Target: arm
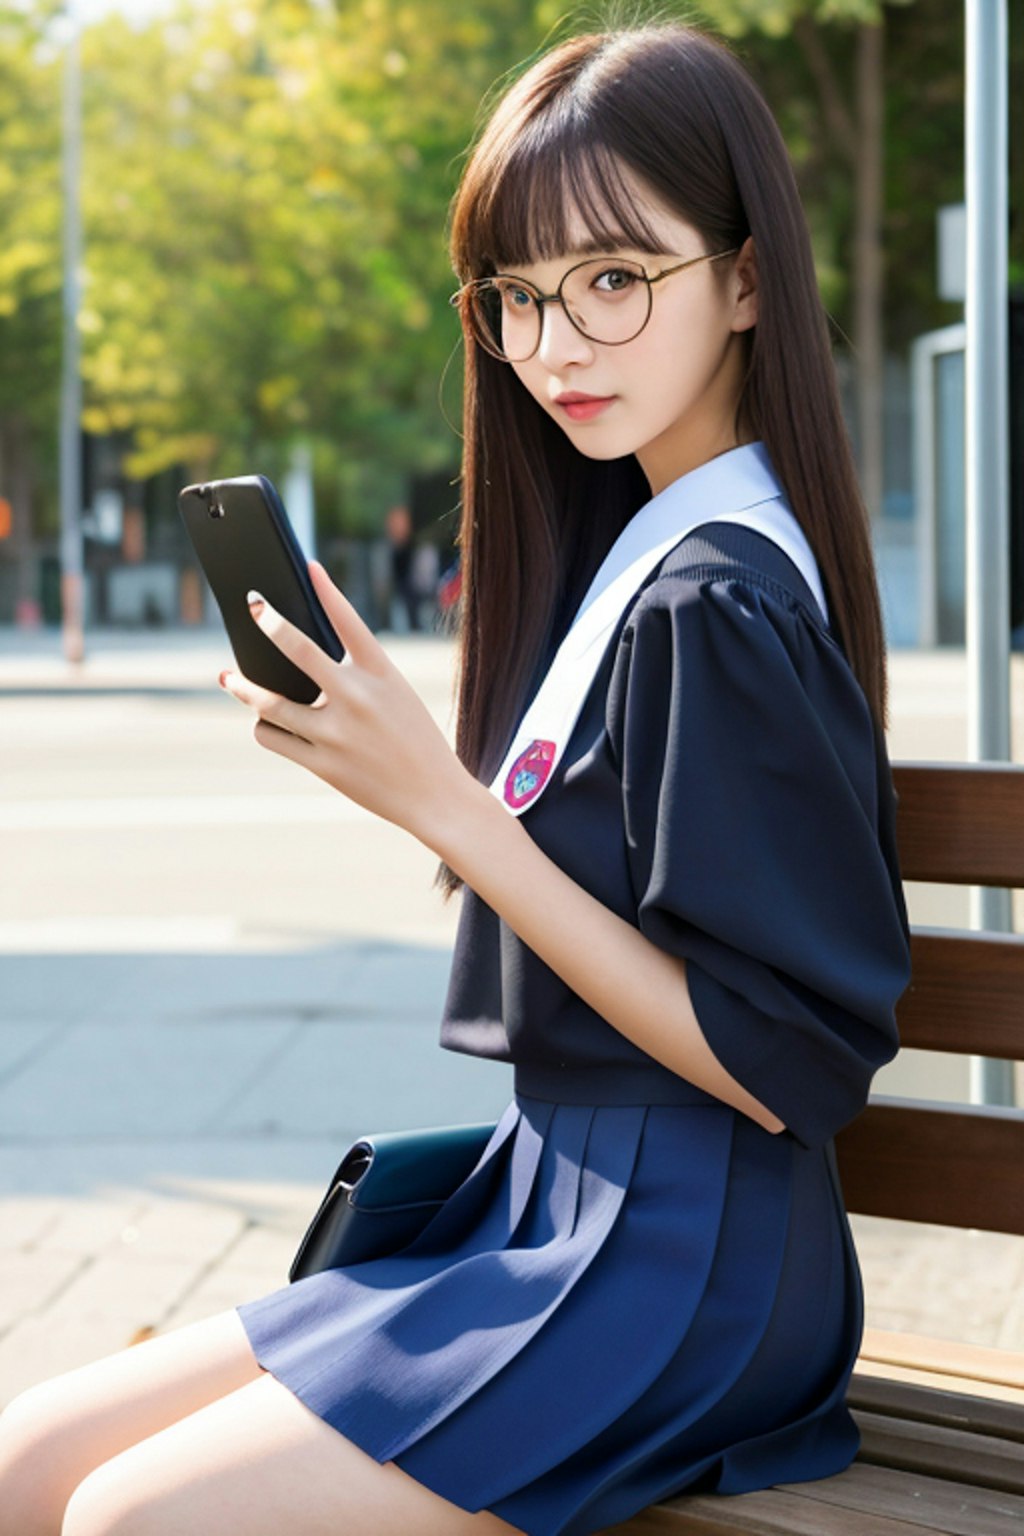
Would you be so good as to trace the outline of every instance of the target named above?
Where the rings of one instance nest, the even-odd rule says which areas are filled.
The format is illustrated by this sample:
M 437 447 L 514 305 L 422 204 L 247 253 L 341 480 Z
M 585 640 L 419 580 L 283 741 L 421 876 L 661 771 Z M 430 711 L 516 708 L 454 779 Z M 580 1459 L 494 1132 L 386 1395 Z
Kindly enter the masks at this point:
M 695 1085 L 736 1108 L 773 1133 L 785 1129 L 782 1121 L 762 1105 L 725 1070 L 708 1046 L 691 1003 L 684 961 L 660 948 L 570 878 L 533 841 L 525 829 L 483 785 L 466 773 L 466 782 L 446 817 L 441 817 L 425 840 L 561 979 L 610 1024 L 648 1054 Z
M 576 883 L 535 844 L 524 827 L 460 762 L 431 716 L 351 606 L 315 563 L 311 569 L 318 593 L 349 654 L 338 665 L 266 605 L 253 614 L 263 631 L 321 686 L 321 697 L 314 706 L 295 705 L 231 673 L 221 679 L 234 695 L 258 711 L 255 738 L 262 745 L 297 762 L 371 810 L 405 828 L 445 860 L 554 972 L 605 1020 L 659 1062 L 775 1133 L 785 1126 L 730 1075 L 710 1050 L 691 1004 L 684 961 L 660 948 Z

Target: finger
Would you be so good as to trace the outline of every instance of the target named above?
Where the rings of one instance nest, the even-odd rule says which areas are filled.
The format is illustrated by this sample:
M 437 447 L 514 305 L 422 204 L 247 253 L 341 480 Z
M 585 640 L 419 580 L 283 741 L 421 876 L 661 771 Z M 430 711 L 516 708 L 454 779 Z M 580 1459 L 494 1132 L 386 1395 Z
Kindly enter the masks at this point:
M 324 567 L 318 561 L 310 561 L 308 567 L 315 590 L 339 638 L 353 661 L 373 671 L 381 671 L 388 666 L 388 656 L 372 631 L 349 600 L 332 581 Z
M 251 590 L 247 595 L 251 615 L 264 634 L 303 672 L 325 692 L 337 666 L 315 642 L 271 606 L 261 594 Z
M 315 749 L 312 743 L 296 734 L 274 724 L 261 717 L 256 722 L 253 729 L 254 738 L 259 745 L 279 755 L 289 759 L 309 769 L 313 769 L 313 760 Z
M 242 703 L 255 710 L 261 718 L 302 739 L 309 741 L 311 722 L 306 712 L 307 707 L 252 682 L 242 674 L 231 670 L 225 670 L 219 676 L 220 685 Z

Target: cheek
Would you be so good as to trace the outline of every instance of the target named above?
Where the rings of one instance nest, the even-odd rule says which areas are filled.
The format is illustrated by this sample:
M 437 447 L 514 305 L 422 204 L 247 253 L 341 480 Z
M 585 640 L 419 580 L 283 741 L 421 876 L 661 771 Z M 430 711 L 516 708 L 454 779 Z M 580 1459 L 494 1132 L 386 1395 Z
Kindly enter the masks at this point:
M 544 404 L 546 400 L 544 370 L 535 358 L 523 363 L 511 363 L 504 365 L 510 368 L 525 390 L 539 403 Z
M 624 381 L 631 398 L 642 403 L 649 414 L 655 417 L 674 414 L 695 388 L 696 374 L 687 348 L 680 340 L 678 334 L 666 328 L 659 329 L 652 325 L 639 337 L 628 359 L 628 376 Z
M 698 322 L 656 325 L 653 321 L 638 339 L 629 359 L 629 375 L 639 394 L 659 417 L 686 409 L 707 389 L 721 363 L 721 341 L 707 326 Z
M 638 381 L 646 381 L 653 387 L 670 385 L 674 374 L 679 372 L 680 351 L 671 334 L 651 323 L 628 347 L 628 365 L 631 379 Z

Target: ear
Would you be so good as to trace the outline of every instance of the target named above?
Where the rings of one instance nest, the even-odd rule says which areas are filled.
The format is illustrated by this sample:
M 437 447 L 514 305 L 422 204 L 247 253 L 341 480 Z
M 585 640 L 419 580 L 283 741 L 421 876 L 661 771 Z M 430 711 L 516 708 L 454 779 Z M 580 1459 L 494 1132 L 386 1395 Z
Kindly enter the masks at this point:
M 749 329 L 756 325 L 758 317 L 758 283 L 757 260 L 753 236 L 748 236 L 740 250 L 734 265 L 732 276 L 734 287 L 734 314 L 732 328 L 735 332 Z

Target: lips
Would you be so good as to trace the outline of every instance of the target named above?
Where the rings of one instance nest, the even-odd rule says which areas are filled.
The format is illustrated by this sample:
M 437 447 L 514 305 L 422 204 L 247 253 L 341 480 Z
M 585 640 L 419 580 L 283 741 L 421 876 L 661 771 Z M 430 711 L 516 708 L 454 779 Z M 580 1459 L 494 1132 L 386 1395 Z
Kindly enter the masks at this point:
M 615 397 L 600 397 L 575 391 L 562 393 L 555 398 L 555 403 L 572 419 L 578 421 L 588 420 L 596 416 L 614 402 Z

